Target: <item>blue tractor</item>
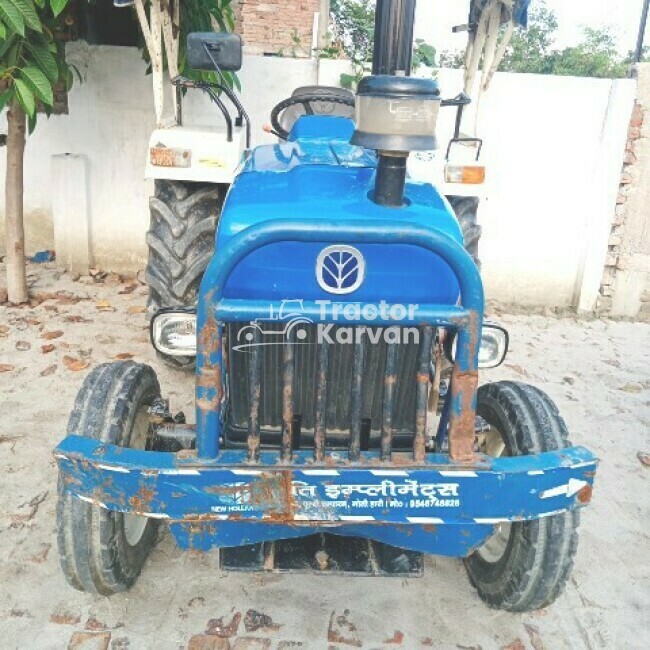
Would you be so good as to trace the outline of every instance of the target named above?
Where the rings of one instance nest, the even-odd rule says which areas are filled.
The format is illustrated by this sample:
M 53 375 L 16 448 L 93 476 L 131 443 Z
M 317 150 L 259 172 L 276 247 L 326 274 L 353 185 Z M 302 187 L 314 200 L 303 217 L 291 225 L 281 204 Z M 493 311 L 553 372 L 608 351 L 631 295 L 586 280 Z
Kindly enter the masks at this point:
M 222 208 L 214 253 L 202 279 L 196 308 L 185 305 L 158 310 L 151 323 L 152 344 L 163 356 L 196 359 L 196 423 L 171 415 L 152 367 L 129 361 L 100 365 L 88 375 L 77 398 L 65 438 L 54 451 L 59 466 L 58 539 L 62 570 L 73 588 L 108 595 L 131 588 L 141 571 L 162 523 L 168 525 L 181 548 L 205 550 L 219 548 L 222 565 L 227 569 L 336 571 L 396 575 L 419 575 L 424 553 L 463 558 L 471 581 L 488 606 L 522 612 L 550 605 L 567 583 L 576 551 L 579 509 L 590 501 L 597 461 L 588 449 L 571 445 L 565 424 L 550 398 L 535 387 L 510 381 L 479 385 L 479 368 L 498 366 L 507 352 L 508 332 L 484 320 L 484 290 L 478 268 L 464 247 L 461 229 L 448 202 L 433 186 L 408 179 L 406 171 L 409 152 L 433 149 L 441 94 L 435 80 L 409 77 L 414 0 L 378 1 L 373 74 L 360 81 L 356 97 L 334 90 L 317 88 L 295 94 L 272 112 L 280 143 L 247 150 Z M 234 34 L 191 34 L 190 65 L 224 71 L 239 68 L 242 44 Z M 307 109 L 285 133 L 279 116 L 296 105 Z M 324 103 L 354 111 L 355 120 L 336 111 L 311 111 Z M 439 379 L 445 364 L 450 370 L 448 383 Z

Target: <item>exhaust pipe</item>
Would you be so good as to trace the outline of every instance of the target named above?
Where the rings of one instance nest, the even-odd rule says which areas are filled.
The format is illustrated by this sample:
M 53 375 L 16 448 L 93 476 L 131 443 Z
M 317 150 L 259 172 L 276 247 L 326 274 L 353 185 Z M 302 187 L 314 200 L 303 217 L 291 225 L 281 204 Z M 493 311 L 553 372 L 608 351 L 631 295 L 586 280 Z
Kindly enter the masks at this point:
M 356 118 L 357 128 L 351 140 L 352 144 L 377 150 L 378 162 L 375 185 L 371 198 L 378 205 L 395 208 L 404 206 L 407 160 L 410 151 L 436 149 L 435 130 L 440 103 L 440 93 L 437 82 L 431 79 L 411 78 L 413 39 L 416 0 L 377 0 L 375 21 L 372 75 L 361 80 L 357 89 Z
M 416 0 L 377 0 L 375 19 L 372 75 L 387 75 L 410 76 L 412 65 L 413 36 L 416 4 Z

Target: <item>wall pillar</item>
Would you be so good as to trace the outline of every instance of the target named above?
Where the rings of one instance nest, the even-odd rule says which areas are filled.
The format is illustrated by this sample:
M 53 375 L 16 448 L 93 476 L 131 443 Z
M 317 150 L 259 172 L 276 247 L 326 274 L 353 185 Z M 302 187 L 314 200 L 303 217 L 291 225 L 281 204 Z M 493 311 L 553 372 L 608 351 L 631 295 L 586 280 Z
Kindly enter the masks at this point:
M 52 155 L 52 210 L 54 226 L 54 240 L 57 263 L 67 271 L 82 275 L 87 275 L 92 264 L 90 234 L 90 211 L 88 187 L 88 162 L 85 156 L 69 154 Z
M 647 114 L 650 107 L 650 63 L 642 63 L 637 66 L 638 81 L 636 102 L 630 123 L 625 153 L 625 162 L 620 180 L 615 216 L 611 230 L 603 280 L 600 291 L 599 312 L 617 317 L 636 318 L 650 321 L 650 211 L 648 207 L 650 203 L 650 119 Z

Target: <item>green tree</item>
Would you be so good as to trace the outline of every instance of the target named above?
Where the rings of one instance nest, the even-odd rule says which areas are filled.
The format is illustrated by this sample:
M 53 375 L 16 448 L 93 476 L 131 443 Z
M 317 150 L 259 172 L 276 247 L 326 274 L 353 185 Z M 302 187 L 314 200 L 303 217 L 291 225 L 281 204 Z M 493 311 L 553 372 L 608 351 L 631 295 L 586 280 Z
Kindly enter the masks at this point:
M 531 10 L 528 30 L 516 29 L 499 67 L 499 71 L 527 73 L 609 78 L 625 77 L 629 62 L 618 54 L 616 40 L 608 28 L 600 29 L 584 27 L 582 40 L 578 45 L 559 49 L 554 47 L 558 26 L 556 14 L 542 3 Z M 461 68 L 464 64 L 465 52 L 451 52 L 447 51 L 442 53 L 440 60 L 441 67 Z
M 331 0 L 331 20 L 333 47 L 327 49 L 333 53 L 342 52 L 350 59 L 353 66 L 354 74 L 341 74 L 341 86 L 348 88 L 354 87 L 363 76 L 369 71 L 373 55 L 375 14 L 376 0 Z M 434 47 L 422 39 L 416 39 L 414 44 L 412 64 L 414 70 L 421 66 L 434 68 L 436 64 L 436 51 Z
M 529 17 L 529 24 L 527 29 L 516 29 L 513 35 L 508 48 L 499 69 L 503 71 L 522 72 L 534 72 L 542 74 L 550 74 L 549 61 L 558 27 L 557 17 L 554 12 L 548 9 L 543 4 L 533 8 Z
M 347 57 L 354 63 L 359 64 L 371 63 L 373 50 L 375 0 L 331 0 L 331 15 L 334 37 Z
M 616 40 L 607 29 L 598 30 L 586 27 L 583 29 L 584 41 L 575 47 L 568 47 L 552 53 L 549 62 L 553 74 L 605 78 L 619 78 L 627 75 L 628 66 L 618 53 Z
M 49 116 L 54 103 L 54 86 L 62 82 L 69 89 L 73 79 L 71 69 L 65 62 L 64 44 L 59 37 L 63 28 L 62 13 L 69 0 L 0 0 L 0 109 L 7 107 L 7 163 L 5 185 L 5 215 L 7 287 L 9 302 L 20 303 L 27 301 L 27 292 L 24 249 L 23 202 L 23 166 L 27 126 L 31 134 L 36 125 L 40 110 Z

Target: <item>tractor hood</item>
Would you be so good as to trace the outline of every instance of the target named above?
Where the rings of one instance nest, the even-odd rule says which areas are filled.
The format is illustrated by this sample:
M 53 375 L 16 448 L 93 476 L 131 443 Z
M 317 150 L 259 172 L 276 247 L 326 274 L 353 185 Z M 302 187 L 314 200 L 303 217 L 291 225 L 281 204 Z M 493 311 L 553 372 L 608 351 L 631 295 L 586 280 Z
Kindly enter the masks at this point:
M 379 206 L 370 200 L 376 169 L 376 157 L 374 152 L 350 145 L 347 141 L 354 127 L 347 118 L 305 117 L 298 121 L 288 142 L 258 147 L 249 155 L 229 192 L 223 209 L 217 236 L 217 254 L 238 233 L 256 224 L 276 219 L 320 220 L 334 224 L 357 223 L 367 220 L 386 220 L 387 225 L 405 222 L 442 232 L 463 246 L 461 229 L 447 202 L 431 185 L 408 181 L 406 190 L 407 206 L 398 209 Z M 409 245 L 356 245 L 355 250 L 363 257 L 364 277 L 351 291 L 330 287 L 318 277 L 319 256 L 330 244 L 283 242 L 262 247 L 248 255 L 231 274 L 225 289 L 225 298 L 283 300 L 293 299 L 332 300 L 332 295 L 346 294 L 345 301 L 455 304 L 459 295 L 457 280 L 445 262 L 431 252 Z M 344 238 L 339 245 L 346 247 Z

